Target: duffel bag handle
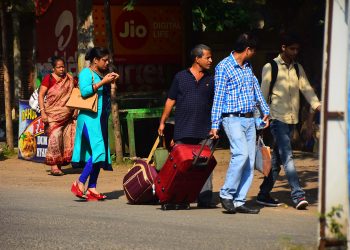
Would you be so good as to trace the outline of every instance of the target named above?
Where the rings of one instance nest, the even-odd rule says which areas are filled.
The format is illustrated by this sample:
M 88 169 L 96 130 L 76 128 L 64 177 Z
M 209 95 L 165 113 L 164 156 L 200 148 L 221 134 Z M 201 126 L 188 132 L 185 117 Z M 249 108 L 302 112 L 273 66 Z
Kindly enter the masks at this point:
M 148 165 L 151 160 L 154 154 L 154 153 L 158 146 L 161 141 L 163 145 L 165 148 L 165 143 L 164 136 L 162 136 L 158 135 L 149 155 L 146 161 L 146 162 Z

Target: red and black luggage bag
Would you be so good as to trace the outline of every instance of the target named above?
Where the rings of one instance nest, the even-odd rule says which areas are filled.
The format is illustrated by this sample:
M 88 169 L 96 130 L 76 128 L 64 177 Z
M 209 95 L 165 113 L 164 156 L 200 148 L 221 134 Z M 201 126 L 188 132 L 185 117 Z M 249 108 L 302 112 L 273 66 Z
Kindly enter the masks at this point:
M 207 140 L 205 140 L 202 145 L 197 145 L 181 144 L 175 145 L 163 167 L 158 174 L 155 182 L 156 194 L 161 204 L 163 210 L 174 209 L 189 209 L 189 203 L 195 202 L 203 186 L 215 167 L 217 163 L 213 155 L 215 145 L 212 151 L 206 144 Z
M 124 192 L 130 204 L 135 204 L 154 203 L 158 201 L 158 200 L 155 194 L 155 188 L 154 184 L 157 174 L 158 174 L 154 166 L 149 164 L 154 153 L 159 143 L 159 138 L 158 136 L 146 161 L 141 159 L 136 161 L 133 166 L 123 178 L 123 186 Z
M 142 160 L 137 160 L 134 165 L 124 177 L 123 182 L 123 186 L 124 192 L 130 204 L 136 204 L 153 203 L 157 202 L 157 198 L 155 195 L 154 182 L 157 175 L 156 169 L 151 165 L 149 165 L 146 161 Z

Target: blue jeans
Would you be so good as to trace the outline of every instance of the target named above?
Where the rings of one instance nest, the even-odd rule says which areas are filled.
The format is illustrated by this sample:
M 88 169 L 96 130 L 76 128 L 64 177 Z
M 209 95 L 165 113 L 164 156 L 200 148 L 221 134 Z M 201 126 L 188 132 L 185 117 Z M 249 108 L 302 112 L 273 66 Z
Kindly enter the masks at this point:
M 246 196 L 253 180 L 255 156 L 256 140 L 256 131 L 254 118 L 232 117 L 225 117 L 223 120 L 223 126 L 229 140 L 230 144 L 231 159 L 227 170 L 225 182 L 220 191 L 220 197 L 226 199 L 232 199 L 236 208 L 246 203 Z
M 289 184 L 291 188 L 291 196 L 294 203 L 297 204 L 299 198 L 305 197 L 305 192 L 301 189 L 298 176 L 294 164 L 291 143 L 291 138 L 293 130 L 293 125 L 287 124 L 277 120 L 272 120 L 270 127 L 271 133 L 273 137 L 274 141 L 274 147 L 272 157 L 272 168 L 270 173 L 268 177 L 265 177 L 263 182 L 260 187 L 260 191 L 258 196 L 266 197 L 271 191 L 279 175 L 281 169 L 281 165 L 283 165 Z

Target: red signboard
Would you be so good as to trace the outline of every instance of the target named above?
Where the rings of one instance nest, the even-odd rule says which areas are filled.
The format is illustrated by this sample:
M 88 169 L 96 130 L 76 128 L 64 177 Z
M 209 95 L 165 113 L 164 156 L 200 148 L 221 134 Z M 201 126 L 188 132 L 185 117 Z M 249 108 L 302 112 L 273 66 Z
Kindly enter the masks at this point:
M 44 13 L 37 17 L 36 31 L 37 35 L 36 39 L 37 49 L 37 59 L 39 74 L 45 75 L 50 68 L 49 62 L 51 57 L 55 55 L 63 57 L 66 61 L 68 69 L 67 70 L 71 72 L 76 72 L 76 58 L 77 44 L 76 21 L 76 2 L 71 0 L 53 0 Z

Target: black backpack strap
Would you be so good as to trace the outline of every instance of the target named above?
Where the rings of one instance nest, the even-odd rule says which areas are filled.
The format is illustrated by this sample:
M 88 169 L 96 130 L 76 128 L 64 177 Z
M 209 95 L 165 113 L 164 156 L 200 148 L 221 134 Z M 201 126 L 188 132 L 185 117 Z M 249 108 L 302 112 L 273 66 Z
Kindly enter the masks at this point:
M 268 103 L 271 103 L 271 100 L 272 90 L 275 84 L 277 77 L 278 71 L 278 67 L 277 63 L 273 60 L 272 60 L 269 62 L 271 66 L 271 80 L 269 90 L 268 99 Z
M 299 67 L 297 63 L 295 63 L 294 66 L 297 76 L 298 80 L 300 76 Z

